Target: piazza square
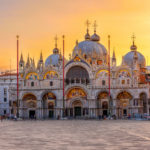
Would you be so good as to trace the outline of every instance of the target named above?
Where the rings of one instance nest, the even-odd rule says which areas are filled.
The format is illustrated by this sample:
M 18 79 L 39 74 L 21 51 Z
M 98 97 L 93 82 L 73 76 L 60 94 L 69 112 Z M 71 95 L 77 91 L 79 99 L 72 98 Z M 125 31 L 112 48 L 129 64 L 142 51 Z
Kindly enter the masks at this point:
M 149 126 L 150 122 L 146 121 L 126 120 L 105 120 L 101 121 L 97 120 L 57 120 L 33 121 L 35 120 L 29 121 L 6 121 L 0 122 L 1 133 L 0 138 L 0 150 L 59 150 L 101 150 L 99 149 L 106 150 L 141 150 L 141 149 L 145 150 L 149 150 L 150 146 L 150 130 Z

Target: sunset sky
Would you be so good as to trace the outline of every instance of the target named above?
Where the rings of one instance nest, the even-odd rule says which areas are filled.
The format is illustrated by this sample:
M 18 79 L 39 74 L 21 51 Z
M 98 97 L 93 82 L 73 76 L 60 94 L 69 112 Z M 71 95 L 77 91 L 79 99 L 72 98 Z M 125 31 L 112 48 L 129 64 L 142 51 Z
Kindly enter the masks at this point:
M 80 41 L 84 40 L 84 36 L 86 32 L 85 22 L 88 18 L 91 23 L 90 30 L 90 34 L 93 34 L 93 23 L 95 19 L 98 25 L 97 30 L 97 34 L 99 34 L 101 38 L 101 42 L 107 49 L 107 37 L 109 33 L 111 36 L 111 54 L 113 49 L 115 49 L 117 58 L 117 64 L 119 65 L 121 61 L 123 55 L 130 51 L 130 46 L 132 42 L 131 37 L 134 32 L 136 37 L 135 42 L 139 51 L 144 55 L 148 64 L 150 64 L 150 7 L 150 0 L 0 0 L 0 70 L 10 68 L 10 59 L 11 61 L 11 67 L 15 70 L 16 62 L 16 35 L 19 34 L 20 36 L 20 50 L 23 54 L 26 61 L 28 53 L 32 58 L 34 57 L 37 64 L 40 55 L 41 49 L 43 53 L 44 60 L 51 54 L 54 47 L 54 38 L 57 33 L 58 39 L 58 48 L 62 49 L 62 35 L 65 34 L 65 48 L 66 52 L 65 56 L 68 57 L 69 53 L 71 53 L 75 45 L 76 40 Z

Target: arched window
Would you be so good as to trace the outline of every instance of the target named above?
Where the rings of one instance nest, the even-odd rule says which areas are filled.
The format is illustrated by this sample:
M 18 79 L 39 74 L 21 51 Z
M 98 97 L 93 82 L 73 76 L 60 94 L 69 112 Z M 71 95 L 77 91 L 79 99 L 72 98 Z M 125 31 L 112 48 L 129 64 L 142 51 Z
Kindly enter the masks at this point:
M 66 79 L 70 80 L 72 84 L 73 83 L 82 83 L 84 82 L 80 82 L 84 80 L 86 84 L 89 84 L 90 83 L 88 71 L 84 68 L 80 66 L 75 66 L 71 68 L 70 68 L 66 75 Z
M 86 69 L 80 66 L 73 66 L 75 67 L 70 68 L 68 72 L 67 73 L 66 78 L 68 79 L 72 79 L 70 78 L 74 79 L 75 78 L 82 79 L 86 78 L 84 79 L 89 79 L 89 75 Z
M 31 86 L 33 87 L 34 86 L 34 82 L 31 82 Z

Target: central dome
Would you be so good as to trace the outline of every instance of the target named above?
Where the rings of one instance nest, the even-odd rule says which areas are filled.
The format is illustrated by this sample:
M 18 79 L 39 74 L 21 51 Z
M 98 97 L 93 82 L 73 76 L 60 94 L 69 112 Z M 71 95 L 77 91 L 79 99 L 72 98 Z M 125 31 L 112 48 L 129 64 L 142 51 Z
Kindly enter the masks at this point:
M 79 49 L 80 51 L 81 49 L 81 55 L 84 56 L 86 55 L 86 57 L 90 57 L 91 58 L 93 54 L 96 54 L 96 57 L 100 59 L 105 58 L 106 60 L 107 52 L 107 51 L 105 47 L 101 44 L 97 42 L 88 40 L 84 40 L 86 41 L 83 41 L 79 43 L 77 43 L 79 44 L 75 46 L 73 51 L 72 56 L 75 56 Z

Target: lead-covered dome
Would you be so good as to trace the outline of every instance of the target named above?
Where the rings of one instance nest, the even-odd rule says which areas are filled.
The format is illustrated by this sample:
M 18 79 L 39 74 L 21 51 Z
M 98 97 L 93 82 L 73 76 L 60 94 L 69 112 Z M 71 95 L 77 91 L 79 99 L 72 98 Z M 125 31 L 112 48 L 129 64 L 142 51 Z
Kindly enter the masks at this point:
M 91 36 L 91 40 L 94 41 L 98 41 L 96 42 L 100 41 L 100 36 L 95 33 Z
M 134 43 L 134 39 L 133 42 L 133 43 L 130 48 L 132 50 L 126 54 L 123 59 L 123 62 L 127 65 L 131 67 L 134 65 L 134 60 L 137 59 L 137 62 L 140 67 L 145 67 L 145 62 L 146 64 L 145 58 L 141 53 L 137 51 L 137 47 Z
M 52 65 L 57 66 L 59 64 L 59 60 L 60 56 L 59 54 L 53 54 L 49 56 L 48 56 L 45 62 L 45 67 L 50 66 L 48 65 Z
M 125 55 L 123 60 L 125 64 L 126 64 L 131 67 L 133 66 L 134 59 L 135 51 L 130 51 L 132 52 L 129 52 Z M 140 52 L 136 51 L 138 59 L 137 58 L 138 64 L 139 65 L 142 67 L 145 67 L 145 58 Z

